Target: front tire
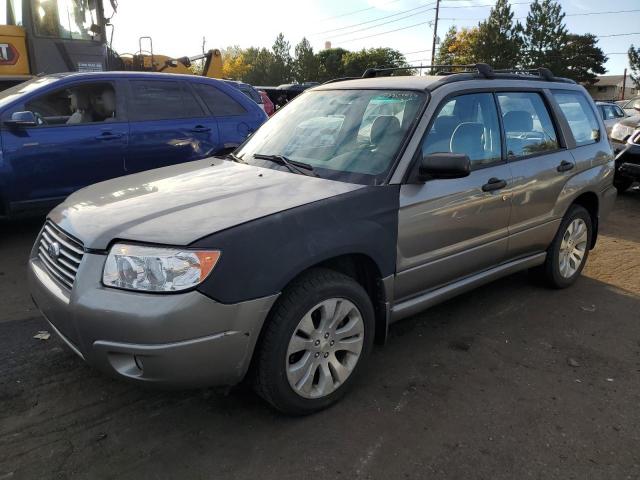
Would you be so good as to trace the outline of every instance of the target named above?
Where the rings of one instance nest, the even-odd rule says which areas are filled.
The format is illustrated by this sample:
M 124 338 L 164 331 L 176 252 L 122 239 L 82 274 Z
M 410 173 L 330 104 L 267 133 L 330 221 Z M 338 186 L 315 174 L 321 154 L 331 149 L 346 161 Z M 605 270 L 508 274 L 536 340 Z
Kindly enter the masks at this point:
M 365 290 L 355 281 L 346 275 L 330 270 L 317 268 L 304 274 L 287 287 L 276 304 L 264 331 L 255 364 L 255 386 L 257 393 L 278 410 L 290 415 L 305 415 L 324 409 L 336 402 L 346 393 L 361 370 L 372 348 L 375 323 L 374 310 L 370 299 Z
M 584 207 L 577 205 L 572 205 L 563 219 L 552 243 L 547 252 L 547 257 L 541 269 L 546 282 L 550 287 L 559 289 L 568 287 L 575 283 L 586 263 L 593 236 L 593 228 L 591 216 Z

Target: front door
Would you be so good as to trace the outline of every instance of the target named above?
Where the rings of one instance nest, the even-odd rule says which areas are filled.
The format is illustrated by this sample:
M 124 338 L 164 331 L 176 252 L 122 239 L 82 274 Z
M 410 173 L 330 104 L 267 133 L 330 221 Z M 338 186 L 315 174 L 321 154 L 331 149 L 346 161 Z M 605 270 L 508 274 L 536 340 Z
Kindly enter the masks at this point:
M 130 141 L 125 163 L 127 172 L 132 173 L 199 159 L 215 154 L 223 148 L 220 144 L 217 124 L 215 118 L 207 116 L 200 103 L 183 82 L 151 79 L 129 80 L 130 87 L 128 107 L 130 122 Z
M 25 210 L 48 210 L 74 191 L 88 185 L 124 174 L 124 155 L 128 140 L 128 125 L 117 110 L 119 92 L 113 82 L 87 82 L 66 85 L 64 88 L 31 97 L 23 104 L 14 107 L 12 111 L 33 111 L 40 120 L 40 125 L 31 127 L 11 127 L 4 125 L 2 129 L 2 140 L 4 160 L 10 169 L 12 181 L 7 184 L 7 196 L 11 214 L 17 214 Z M 11 117 L 9 111 L 3 117 Z
M 449 283 L 455 280 L 489 268 L 505 260 L 507 255 L 508 229 L 511 201 L 509 193 L 512 181 L 509 165 L 503 160 L 500 127 L 494 96 L 490 93 L 476 93 L 458 96 L 444 101 L 422 144 L 422 154 L 441 152 L 465 153 L 472 160 L 472 172 L 468 177 L 459 179 L 434 179 L 421 184 L 406 184 L 401 187 L 396 288 L 395 300 L 402 300 Z

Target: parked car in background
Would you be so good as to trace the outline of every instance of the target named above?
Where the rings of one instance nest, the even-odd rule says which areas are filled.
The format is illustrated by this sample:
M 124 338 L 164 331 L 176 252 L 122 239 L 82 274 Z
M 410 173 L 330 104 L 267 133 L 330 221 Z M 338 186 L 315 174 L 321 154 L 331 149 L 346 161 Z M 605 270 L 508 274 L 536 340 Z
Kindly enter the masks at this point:
M 251 85 L 240 81 L 230 80 L 225 79 L 224 82 L 229 85 L 239 90 L 246 96 L 259 105 L 262 110 L 266 113 L 266 109 L 262 97 L 257 89 Z
M 307 414 L 330 406 L 344 395 L 363 368 L 375 341 L 383 343 L 390 324 L 500 277 L 531 267 L 553 288 L 567 288 L 578 279 L 597 238 L 599 225 L 615 203 L 613 153 L 594 103 L 583 87 L 540 70 L 540 76 L 492 72 L 481 70 L 444 76 L 407 76 L 367 78 L 325 84 L 301 95 L 252 135 L 232 156 L 167 167 L 102 183 L 77 192 L 50 213 L 29 257 L 29 278 L 31 295 L 55 331 L 84 361 L 116 377 L 139 383 L 188 387 L 236 384 L 250 371 L 257 392 L 277 409 L 292 414 Z
M 169 74 L 124 72 L 59 74 L 42 76 L 0 92 L 0 111 L 2 150 L 0 161 L 0 217 L 11 217 L 47 211 L 71 193 L 87 185 L 123 175 L 204 158 L 216 154 L 232 151 L 266 120 L 264 112 L 243 94 L 221 81 L 204 77 Z
M 624 110 L 619 106 L 614 103 L 604 102 L 596 102 L 596 105 L 603 119 L 606 129 L 609 136 L 614 125 L 627 116 Z
M 614 102 L 623 108 L 626 114 L 630 116 L 640 114 L 640 95 L 627 100 L 620 101 Z
M 611 142 L 616 154 L 616 167 L 614 183 L 619 192 L 623 192 L 632 186 L 634 182 L 640 182 L 640 113 L 623 119 L 614 126 L 611 132 Z
M 275 112 L 275 106 L 265 91 L 261 90 L 259 90 L 260 95 L 262 99 L 265 113 L 269 116 L 273 115 Z

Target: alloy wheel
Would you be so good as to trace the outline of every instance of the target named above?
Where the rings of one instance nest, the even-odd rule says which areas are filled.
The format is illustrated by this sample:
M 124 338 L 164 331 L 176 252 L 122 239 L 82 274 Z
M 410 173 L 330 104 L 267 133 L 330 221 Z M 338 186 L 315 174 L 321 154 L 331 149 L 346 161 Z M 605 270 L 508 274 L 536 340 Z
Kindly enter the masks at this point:
M 571 278 L 579 269 L 583 262 L 587 248 L 588 234 L 587 226 L 584 220 L 580 218 L 576 218 L 568 225 L 561 242 L 559 254 L 559 271 L 562 277 L 567 278 Z
M 364 323 L 361 311 L 350 301 L 343 298 L 330 298 L 317 304 L 304 315 L 295 329 L 288 346 L 286 361 L 286 371 L 289 384 L 296 393 L 305 398 L 320 398 L 329 395 L 341 386 L 351 374 L 358 363 L 364 344 Z

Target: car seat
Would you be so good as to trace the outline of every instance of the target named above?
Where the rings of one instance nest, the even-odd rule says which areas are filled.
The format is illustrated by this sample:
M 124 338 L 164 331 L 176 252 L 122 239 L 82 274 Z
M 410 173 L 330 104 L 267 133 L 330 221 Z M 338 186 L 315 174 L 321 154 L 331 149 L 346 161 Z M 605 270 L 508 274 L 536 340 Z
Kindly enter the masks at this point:
M 88 93 L 83 91 L 72 91 L 70 97 L 70 105 L 73 112 L 66 123 L 69 124 L 75 124 L 88 123 L 93 121 L 93 116 L 91 112 L 91 105 Z

